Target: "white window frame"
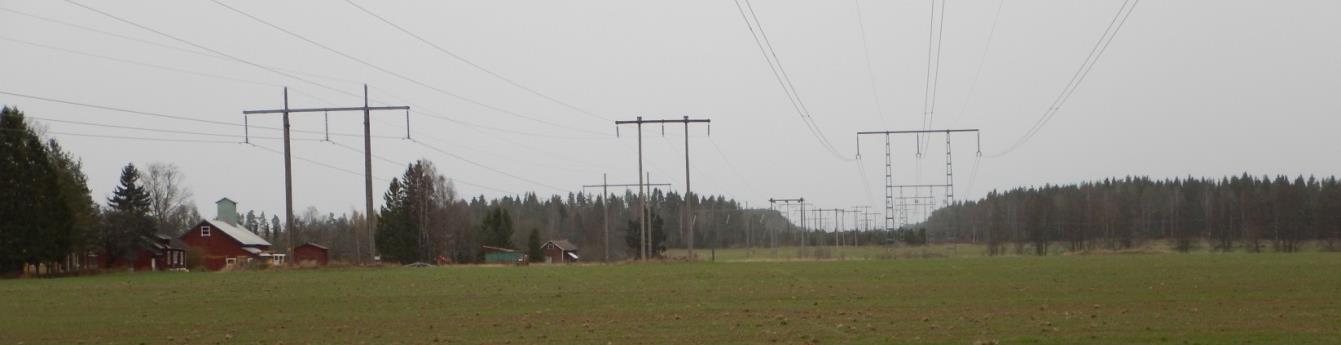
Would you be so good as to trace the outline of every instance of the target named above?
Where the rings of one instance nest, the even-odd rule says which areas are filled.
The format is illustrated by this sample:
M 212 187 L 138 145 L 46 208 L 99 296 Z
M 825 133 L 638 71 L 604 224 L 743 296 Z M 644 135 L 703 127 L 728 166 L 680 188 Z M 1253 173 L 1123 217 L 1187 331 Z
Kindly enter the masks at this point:
M 203 225 L 200 229 L 200 236 L 203 237 L 209 237 L 211 236 L 212 228 L 210 225 Z
M 232 257 L 227 257 L 229 258 L 225 258 L 225 262 L 226 266 L 233 266 L 237 264 L 237 259 Z

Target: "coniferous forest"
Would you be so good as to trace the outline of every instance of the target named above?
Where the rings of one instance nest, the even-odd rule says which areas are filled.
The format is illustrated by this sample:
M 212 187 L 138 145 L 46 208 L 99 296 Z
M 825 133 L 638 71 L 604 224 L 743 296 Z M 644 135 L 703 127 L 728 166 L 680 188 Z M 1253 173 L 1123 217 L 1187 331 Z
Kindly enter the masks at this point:
M 982 200 L 955 203 L 937 211 L 922 225 L 932 241 L 979 243 L 986 244 L 990 254 L 1018 253 L 1044 254 L 1061 251 L 1116 250 L 1130 249 L 1154 241 L 1166 241 L 1173 250 L 1249 251 L 1297 252 L 1313 244 L 1324 250 L 1341 250 L 1341 183 L 1335 178 L 1244 175 L 1217 179 L 1188 178 L 1165 180 L 1135 177 L 1072 185 L 1051 185 L 991 192 Z

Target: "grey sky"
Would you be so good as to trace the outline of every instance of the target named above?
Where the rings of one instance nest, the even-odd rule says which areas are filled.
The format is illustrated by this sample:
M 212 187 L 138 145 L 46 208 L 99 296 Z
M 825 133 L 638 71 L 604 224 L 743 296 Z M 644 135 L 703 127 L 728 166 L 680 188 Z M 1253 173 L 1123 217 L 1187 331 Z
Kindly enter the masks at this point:
M 1128 175 L 1217 177 L 1237 173 L 1333 175 L 1340 167 L 1341 144 L 1331 131 L 1341 125 L 1341 1 L 1232 1 L 1148 0 L 1142 2 L 1077 93 L 1031 142 L 1005 156 L 981 159 L 976 179 L 969 179 L 975 161 L 972 137 L 955 138 L 958 196 L 975 198 L 992 189 Z M 857 163 L 836 160 L 810 136 L 774 79 L 732 1 L 362 1 L 358 3 L 445 48 L 534 89 L 607 119 L 704 117 L 712 117 L 711 138 L 704 127 L 690 131 L 694 189 L 765 206 L 768 198 L 803 196 L 822 207 L 879 206 L 883 171 L 878 138 L 863 139 L 865 183 Z M 476 184 L 512 192 L 565 193 L 599 181 L 603 172 L 618 184 L 637 180 L 634 130 L 625 126 L 619 139 L 611 122 L 574 111 L 507 84 L 444 55 L 340 1 L 229 1 L 225 3 L 356 57 L 437 88 L 565 128 L 548 125 L 474 105 L 378 71 L 293 38 L 207 1 L 87 1 L 81 3 L 255 63 L 313 75 L 305 78 L 355 94 L 366 81 L 377 104 L 412 104 L 415 140 L 544 185 L 504 176 L 400 139 L 374 139 L 374 152 L 396 163 L 374 160 L 374 175 L 389 180 L 417 157 L 433 160 L 468 195 L 501 195 Z M 239 63 L 98 34 L 0 10 L 0 90 L 154 112 L 241 123 L 240 110 L 281 107 L 281 85 L 291 86 L 291 107 L 355 106 L 360 100 Z M 854 131 L 920 128 L 927 57 L 929 5 L 926 1 L 860 1 L 881 112 L 876 112 L 853 1 L 757 1 L 752 2 L 781 60 L 821 129 L 846 158 L 856 153 Z M 997 1 L 951 0 L 947 5 L 935 126 L 982 128 L 984 154 L 999 153 L 1024 134 L 1068 81 L 1123 1 L 1006 1 L 986 60 L 983 54 Z M 224 195 L 241 202 L 240 208 L 282 213 L 282 160 L 278 154 L 240 144 L 157 143 L 55 135 L 84 162 L 96 198 L 109 194 L 124 163 L 173 162 L 182 167 L 204 214 L 213 215 L 211 203 Z M 50 131 L 166 138 L 241 141 L 242 128 L 160 119 L 5 96 L 0 103 L 16 105 L 34 117 L 235 135 L 229 138 L 156 133 L 46 122 Z M 339 212 L 362 206 L 363 177 L 295 160 L 295 205 Z M 199 50 L 60 1 L 3 1 L 1 7 L 193 51 Z M 652 179 L 684 188 L 682 128 L 647 128 L 646 152 Z M 918 171 L 910 137 L 897 143 L 897 181 L 933 183 L 944 180 L 943 140 L 937 137 Z M 361 154 L 326 142 L 295 142 L 293 154 L 361 173 Z M 225 77 L 233 80 L 174 72 L 18 43 L 14 40 Z M 379 113 L 373 129 L 375 135 L 404 136 L 404 114 Z M 359 133 L 358 114 L 331 114 L 331 132 Z M 321 131 L 320 114 L 295 116 L 294 129 Z M 332 137 L 338 144 L 361 150 L 362 138 Z M 252 125 L 278 127 L 278 117 L 252 119 Z M 279 150 L 278 140 L 254 139 L 255 144 Z M 252 129 L 254 136 L 278 136 L 278 131 Z M 377 180 L 378 205 L 387 182 Z

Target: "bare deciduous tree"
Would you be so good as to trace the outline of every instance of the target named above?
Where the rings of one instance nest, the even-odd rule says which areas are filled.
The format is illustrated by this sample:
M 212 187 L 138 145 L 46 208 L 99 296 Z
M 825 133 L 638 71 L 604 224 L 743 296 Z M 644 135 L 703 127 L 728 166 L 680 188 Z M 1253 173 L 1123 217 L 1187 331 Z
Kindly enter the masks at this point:
M 154 162 L 149 164 L 144 185 L 150 193 L 150 216 L 154 219 L 157 233 L 176 235 L 194 223 L 200 221 L 198 212 L 192 200 L 193 194 L 189 187 L 184 182 L 185 176 L 175 164 L 169 163 Z

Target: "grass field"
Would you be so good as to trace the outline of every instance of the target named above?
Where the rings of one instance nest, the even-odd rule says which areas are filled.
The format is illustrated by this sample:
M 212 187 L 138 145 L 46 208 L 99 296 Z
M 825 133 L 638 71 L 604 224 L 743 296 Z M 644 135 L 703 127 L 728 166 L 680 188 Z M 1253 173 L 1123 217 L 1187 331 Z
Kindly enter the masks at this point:
M 1140 254 L 1031 257 L 958 257 L 886 260 L 785 261 L 505 267 L 378 268 L 251 272 L 114 274 L 89 277 L 0 281 L 0 344 L 354 343 L 556 344 L 969 344 L 994 341 L 1008 344 L 1341 344 L 1341 254 L 1302 253 L 1298 254 Z

